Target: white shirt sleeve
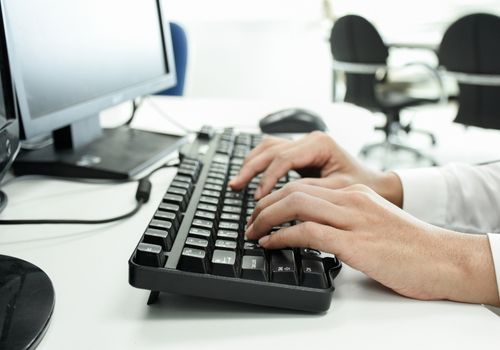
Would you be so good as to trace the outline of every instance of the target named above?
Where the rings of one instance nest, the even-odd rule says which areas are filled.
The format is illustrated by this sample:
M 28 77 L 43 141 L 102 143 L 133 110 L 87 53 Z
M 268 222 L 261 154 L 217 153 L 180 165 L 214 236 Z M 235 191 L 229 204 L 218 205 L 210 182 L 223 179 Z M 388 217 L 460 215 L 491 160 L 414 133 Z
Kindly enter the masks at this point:
M 500 162 L 479 166 L 475 166 L 463 164 L 452 164 L 442 167 L 401 170 L 395 171 L 401 180 L 403 189 L 403 209 L 413 215 L 429 223 L 461 232 L 472 233 L 481 233 L 490 232 L 488 236 L 494 263 L 497 283 L 500 291 Z

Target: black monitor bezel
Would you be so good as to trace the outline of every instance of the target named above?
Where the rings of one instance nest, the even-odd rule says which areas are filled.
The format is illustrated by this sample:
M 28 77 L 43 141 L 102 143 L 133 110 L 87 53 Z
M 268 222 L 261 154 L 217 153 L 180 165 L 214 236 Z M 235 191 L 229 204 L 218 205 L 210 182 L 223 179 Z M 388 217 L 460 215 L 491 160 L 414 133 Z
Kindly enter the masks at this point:
M 71 124 L 75 122 L 97 114 L 105 109 L 135 98 L 153 93 L 175 86 L 176 82 L 176 75 L 174 54 L 171 40 L 164 40 L 167 38 L 171 38 L 169 22 L 165 15 L 163 4 L 163 0 L 155 0 L 158 8 L 158 18 L 164 50 L 165 63 L 167 72 L 160 77 L 96 98 L 82 102 L 36 118 L 32 117 L 27 101 L 26 92 L 23 82 L 21 69 L 18 65 L 15 45 L 12 42 L 9 31 L 8 16 L 5 16 L 3 26 L 5 33 L 7 48 L 10 58 L 10 63 L 11 73 L 14 83 L 18 103 L 20 118 L 22 125 L 22 134 L 23 138 L 28 139 L 49 134 L 53 131 Z M 15 0 L 1 0 L 1 7 L 2 14 L 6 13 L 5 1 L 17 1 Z

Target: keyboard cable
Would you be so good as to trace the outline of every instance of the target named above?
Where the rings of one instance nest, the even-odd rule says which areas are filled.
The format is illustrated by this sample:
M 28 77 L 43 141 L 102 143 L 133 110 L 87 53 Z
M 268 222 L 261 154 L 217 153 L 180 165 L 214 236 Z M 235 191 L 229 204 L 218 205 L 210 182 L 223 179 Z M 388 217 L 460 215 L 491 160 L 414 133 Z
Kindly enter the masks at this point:
M 154 173 L 162 169 L 172 167 L 176 167 L 179 165 L 167 163 L 166 164 L 152 171 L 147 175 L 138 181 L 138 185 L 135 196 L 137 202 L 135 207 L 127 213 L 113 217 L 101 219 L 26 219 L 4 220 L 0 220 L 0 225 L 29 225 L 52 224 L 85 224 L 92 225 L 109 223 L 125 219 L 131 217 L 136 214 L 149 199 L 152 187 L 152 185 L 149 179 Z

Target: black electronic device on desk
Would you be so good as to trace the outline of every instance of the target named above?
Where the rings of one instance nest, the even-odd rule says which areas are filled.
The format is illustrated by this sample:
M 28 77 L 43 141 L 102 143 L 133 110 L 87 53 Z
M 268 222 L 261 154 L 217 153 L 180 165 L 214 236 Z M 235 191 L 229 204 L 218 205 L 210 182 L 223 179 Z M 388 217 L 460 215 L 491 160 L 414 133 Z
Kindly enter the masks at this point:
M 326 131 L 327 127 L 322 118 L 314 112 L 299 108 L 290 108 L 274 112 L 261 119 L 259 123 L 260 128 L 263 133 L 305 133 L 318 130 L 321 131 Z
M 135 129 L 125 125 L 121 127 L 103 129 L 100 124 L 99 113 L 106 108 L 175 86 L 176 76 L 170 29 L 164 7 L 165 0 L 112 0 L 100 1 L 72 0 L 69 7 L 67 0 L 1 0 L 8 50 L 20 113 L 21 136 L 25 145 L 13 166 L 15 175 L 38 174 L 65 177 L 127 179 L 132 178 L 176 150 L 185 140 L 179 137 Z
M 30 263 L 20 259 L 3 255 L 0 255 L 0 349 L 34 349 L 43 338 L 54 308 L 54 290 L 50 279 L 41 269 Z M 0 74 L 1 78 L 0 91 L 0 184 L 16 155 L 19 149 L 17 113 L 13 85 L 10 72 L 9 59 L 7 52 L 2 12 L 0 12 Z M 7 202 L 7 196 L 0 190 L 0 213 L 4 208 Z
M 235 134 L 232 129 L 225 129 L 223 133 L 205 137 L 198 136 L 190 155 L 181 161 L 178 171 L 157 210 L 145 229 L 129 261 L 129 283 L 135 287 L 152 290 L 148 303 L 155 303 L 160 291 L 314 312 L 326 311 L 330 306 L 334 280 L 342 265 L 334 256 L 310 249 L 263 250 L 255 241 L 247 241 L 243 235 L 244 226 L 256 203 L 254 195 L 260 177 L 254 178 L 244 191 L 237 192 L 228 187 L 228 179 L 238 173 L 246 154 L 261 141 L 262 135 Z M 295 178 L 293 173 L 281 178 L 275 188 L 280 188 Z M 196 148 L 207 150 L 201 155 L 197 156 Z M 296 224 L 289 222 L 280 227 Z

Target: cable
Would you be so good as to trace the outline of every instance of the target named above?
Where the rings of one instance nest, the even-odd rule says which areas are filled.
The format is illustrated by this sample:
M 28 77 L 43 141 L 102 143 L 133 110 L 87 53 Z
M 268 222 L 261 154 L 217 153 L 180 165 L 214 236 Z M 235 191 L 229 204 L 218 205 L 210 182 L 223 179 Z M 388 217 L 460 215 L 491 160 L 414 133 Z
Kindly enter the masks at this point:
M 0 220 L 0 225 L 14 225 L 53 224 L 101 224 L 108 223 L 121 220 L 132 216 L 136 214 L 140 210 L 142 206 L 145 202 L 141 200 L 137 202 L 137 203 L 135 208 L 127 213 L 122 215 L 110 218 L 104 219 L 89 220 L 71 219 L 57 219 L 25 220 L 21 219 L 17 220 Z
M 188 133 L 195 133 L 196 131 L 189 128 L 176 121 L 174 118 L 164 112 L 162 108 L 161 108 L 150 98 L 148 98 L 149 103 L 157 112 L 171 123 L 184 131 Z
M 177 164 L 171 164 L 170 161 L 160 167 L 155 169 L 138 181 L 138 187 L 135 195 L 137 202 L 136 207 L 127 213 L 114 217 L 102 219 L 27 219 L 5 220 L 0 220 L 0 225 L 29 225 L 52 224 L 104 224 L 128 218 L 136 214 L 144 204 L 148 202 L 152 188 L 152 185 L 149 179 L 153 174 L 162 169 L 177 166 Z M 5 194 L 5 200 L 7 200 L 7 196 Z
M 131 114 L 129 118 L 124 124 L 125 125 L 130 125 L 136 115 L 137 110 L 138 110 L 141 105 L 143 101 L 144 100 L 140 98 L 138 99 L 133 99 L 132 102 L 132 110 Z

